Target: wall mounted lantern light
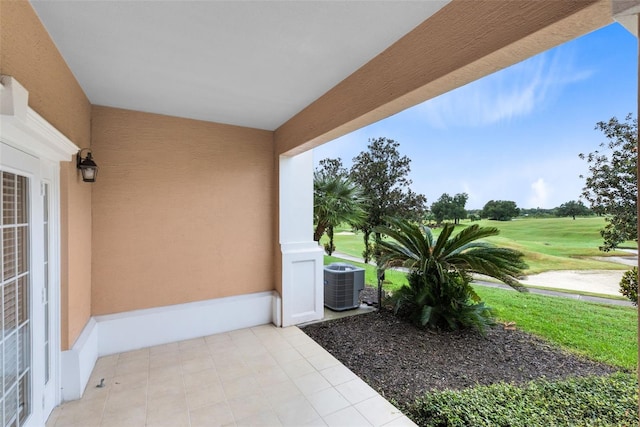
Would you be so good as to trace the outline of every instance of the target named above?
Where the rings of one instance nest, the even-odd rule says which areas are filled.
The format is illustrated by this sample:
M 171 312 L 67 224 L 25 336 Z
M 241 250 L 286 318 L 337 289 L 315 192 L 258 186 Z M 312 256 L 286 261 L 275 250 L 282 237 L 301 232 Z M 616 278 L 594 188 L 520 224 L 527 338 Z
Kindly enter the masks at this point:
M 95 182 L 98 171 L 99 168 L 93 160 L 92 153 L 89 148 L 85 148 L 80 150 L 77 154 L 77 168 L 81 171 L 83 182 Z M 88 151 L 84 159 L 82 156 L 83 151 Z

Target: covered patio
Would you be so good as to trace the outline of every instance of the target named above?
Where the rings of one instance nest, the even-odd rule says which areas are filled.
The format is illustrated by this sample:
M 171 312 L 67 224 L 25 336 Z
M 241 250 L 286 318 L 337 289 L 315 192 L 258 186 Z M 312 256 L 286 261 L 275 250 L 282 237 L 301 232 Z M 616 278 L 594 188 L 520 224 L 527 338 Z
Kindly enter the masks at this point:
M 2 349 L 5 381 L 0 425 L 48 426 L 77 425 L 248 425 L 263 422 L 270 425 L 378 425 L 411 423 L 294 326 L 323 318 L 323 252 L 313 240 L 313 148 L 617 20 L 637 35 L 640 0 L 518 1 L 479 0 L 335 2 L 0 1 L 0 166 L 3 178 Z M 100 170 L 94 183 L 82 181 L 76 159 L 90 151 Z
M 272 325 L 264 325 L 102 357 L 97 362 L 82 398 L 62 405 L 54 410 L 46 425 L 50 427 L 148 426 L 152 427 L 241 426 L 409 426 L 414 424 L 391 404 L 296 327 L 278 328 Z

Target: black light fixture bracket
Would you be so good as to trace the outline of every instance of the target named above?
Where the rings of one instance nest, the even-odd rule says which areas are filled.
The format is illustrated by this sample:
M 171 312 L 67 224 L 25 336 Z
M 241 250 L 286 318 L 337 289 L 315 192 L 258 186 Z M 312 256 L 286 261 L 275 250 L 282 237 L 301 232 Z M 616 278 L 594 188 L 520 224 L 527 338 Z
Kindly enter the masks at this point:
M 87 148 L 82 148 L 84 149 L 79 150 L 77 154 L 76 162 L 77 168 L 81 171 L 83 182 L 95 182 L 99 168 L 93 159 L 91 149 Z M 87 152 L 86 157 L 82 157 L 83 152 Z

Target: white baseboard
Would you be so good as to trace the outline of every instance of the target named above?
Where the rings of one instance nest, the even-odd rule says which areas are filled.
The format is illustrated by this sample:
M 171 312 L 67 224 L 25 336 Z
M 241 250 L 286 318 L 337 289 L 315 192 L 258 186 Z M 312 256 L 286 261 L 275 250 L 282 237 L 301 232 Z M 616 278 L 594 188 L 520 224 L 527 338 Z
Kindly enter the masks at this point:
M 281 322 L 277 314 L 280 307 L 280 296 L 274 291 L 250 294 L 128 312 L 92 317 L 71 350 L 62 352 L 61 357 L 62 385 L 63 389 L 62 396 L 63 401 L 79 399 L 82 395 L 98 357 L 178 341 L 272 323 L 277 325 Z
M 61 352 L 60 362 L 61 364 L 61 398 L 63 402 L 73 400 L 79 399 L 82 395 L 98 357 L 99 338 L 98 337 L 98 326 L 94 318 L 90 318 L 87 324 L 73 346 L 70 350 Z

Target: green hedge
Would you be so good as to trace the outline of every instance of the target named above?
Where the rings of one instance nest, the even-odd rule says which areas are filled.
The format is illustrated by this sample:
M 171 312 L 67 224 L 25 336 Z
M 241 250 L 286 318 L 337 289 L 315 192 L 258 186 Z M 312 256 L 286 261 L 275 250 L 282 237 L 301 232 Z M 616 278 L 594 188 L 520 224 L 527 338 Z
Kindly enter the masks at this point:
M 638 384 L 635 376 L 623 373 L 618 373 L 608 376 L 598 376 L 579 378 L 553 382 L 542 380 L 533 381 L 523 386 L 518 386 L 502 383 L 489 386 L 479 386 L 461 391 L 444 391 L 427 394 L 408 408 L 408 414 L 419 426 L 508 426 L 512 427 L 557 426 L 638 426 L 638 397 L 637 388 Z

